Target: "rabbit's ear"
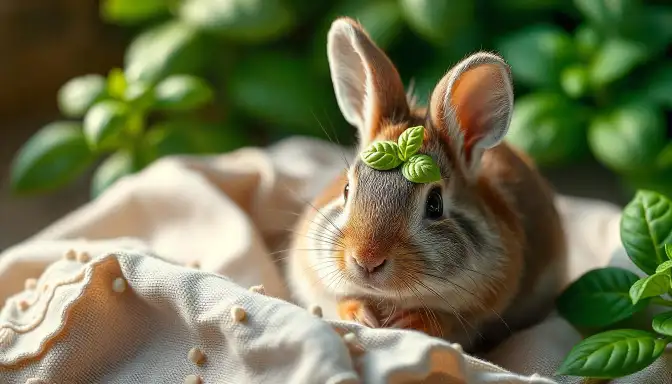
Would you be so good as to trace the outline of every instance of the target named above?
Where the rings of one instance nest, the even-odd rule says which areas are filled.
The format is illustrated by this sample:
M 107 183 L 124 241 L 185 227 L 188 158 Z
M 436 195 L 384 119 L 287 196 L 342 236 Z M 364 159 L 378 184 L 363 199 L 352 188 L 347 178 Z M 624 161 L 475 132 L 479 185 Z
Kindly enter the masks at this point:
M 360 24 L 350 18 L 342 17 L 333 22 L 328 33 L 327 52 L 331 76 L 338 104 L 345 119 L 359 129 L 360 145 L 366 145 L 376 137 L 384 120 L 392 122 L 400 121 L 408 116 L 409 108 L 401 79 L 395 67 L 383 51 L 373 42 Z
M 500 143 L 508 130 L 512 114 L 514 98 L 512 81 L 509 67 L 501 57 L 490 53 L 480 52 L 470 56 L 459 63 L 444 76 L 433 91 L 428 112 L 433 126 L 447 134 L 448 139 L 467 169 L 478 167 L 483 151 Z

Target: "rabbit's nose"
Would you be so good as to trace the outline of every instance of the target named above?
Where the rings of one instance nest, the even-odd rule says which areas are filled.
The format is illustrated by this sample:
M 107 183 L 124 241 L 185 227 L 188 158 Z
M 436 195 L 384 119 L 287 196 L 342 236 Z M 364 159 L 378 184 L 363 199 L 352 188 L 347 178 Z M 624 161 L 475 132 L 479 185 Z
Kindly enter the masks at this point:
M 373 273 L 379 271 L 383 268 L 386 263 L 386 258 L 364 258 L 353 256 L 356 265 L 365 271 L 369 273 Z

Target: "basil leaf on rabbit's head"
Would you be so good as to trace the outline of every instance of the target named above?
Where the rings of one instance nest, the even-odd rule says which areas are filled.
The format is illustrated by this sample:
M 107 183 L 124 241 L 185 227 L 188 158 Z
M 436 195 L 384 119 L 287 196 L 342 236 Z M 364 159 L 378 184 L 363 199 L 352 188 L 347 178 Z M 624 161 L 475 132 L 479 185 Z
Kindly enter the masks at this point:
M 424 141 L 424 127 L 420 126 L 407 128 L 399 137 L 397 143 L 390 141 L 378 141 L 371 144 L 360 154 L 360 157 L 365 164 L 370 167 L 377 170 L 384 171 L 394 169 L 403 164 L 402 169 L 402 175 L 408 180 L 414 183 L 428 183 L 440 180 L 441 176 L 439 167 L 430 156 L 418 153 Z

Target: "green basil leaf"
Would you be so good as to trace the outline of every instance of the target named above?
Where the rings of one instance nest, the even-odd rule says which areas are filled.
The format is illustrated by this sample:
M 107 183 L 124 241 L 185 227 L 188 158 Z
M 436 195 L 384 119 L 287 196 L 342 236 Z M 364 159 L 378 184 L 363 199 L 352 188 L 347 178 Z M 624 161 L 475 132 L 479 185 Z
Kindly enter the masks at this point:
M 185 0 L 179 10 L 179 15 L 181 19 L 202 30 L 220 33 L 226 37 L 246 42 L 266 42 L 281 37 L 290 31 L 296 24 L 296 14 L 281 0 L 229 0 L 225 1 L 213 0 Z
M 469 0 L 454 0 L 450 1 L 434 0 L 401 0 L 400 4 L 402 11 L 409 25 L 422 36 L 436 43 L 445 44 L 446 41 L 451 41 L 460 31 L 468 26 L 473 22 L 475 14 L 474 2 Z M 451 22 L 446 22 L 446 20 L 451 20 Z
M 122 102 L 114 100 L 104 100 L 91 107 L 84 118 L 84 133 L 91 148 L 104 149 L 116 144 L 119 137 L 126 125 L 128 118 L 128 107 Z
M 622 78 L 626 75 L 633 69 L 644 62 L 648 59 L 648 54 L 646 46 L 634 41 L 630 41 L 622 39 L 610 39 L 605 42 L 598 51 L 590 68 L 590 78 L 593 85 L 598 87 L 602 87 Z
M 360 157 L 366 165 L 377 170 L 389 170 L 395 168 L 400 165 L 402 161 L 399 157 L 399 148 L 396 142 L 388 141 L 379 141 L 371 144 L 360 154 Z
M 663 335 L 672 337 L 672 310 L 667 312 L 661 313 L 657 315 L 653 318 L 652 325 L 653 330 L 658 333 Z
M 505 140 L 513 146 L 522 150 L 528 154 L 541 166 L 549 166 L 566 163 L 568 161 L 577 161 L 589 153 L 586 138 L 584 123 L 587 119 L 585 111 L 577 104 L 560 94 L 552 93 L 534 93 L 517 98 L 515 103 L 513 116 Z
M 211 101 L 214 94 L 210 86 L 202 79 L 194 76 L 186 75 L 173 75 L 158 83 L 155 89 L 155 106 L 160 109 L 189 110 L 199 107 Z
M 579 98 L 585 95 L 589 87 L 589 77 L 587 69 L 585 67 L 578 65 L 566 67 L 562 72 L 560 82 L 563 89 L 567 95 L 573 98 Z
M 507 37 L 498 45 L 498 49 L 511 66 L 514 79 L 529 86 L 554 86 L 558 84 L 561 71 L 572 59 L 575 55 L 572 38 L 559 27 L 544 24 L 529 27 L 513 33 Z
M 630 329 L 621 329 L 603 332 L 589 337 L 577 344 L 570 352 L 558 369 L 556 374 L 608 379 L 612 379 L 629 375 L 644 369 L 658 359 L 664 351 L 668 341 L 650 332 Z
M 574 282 L 560 295 L 556 302 L 558 311 L 563 317 L 576 326 L 599 328 L 611 325 L 628 318 L 645 307 L 647 301 L 641 301 L 634 305 L 631 301 L 629 295 L 630 288 L 639 278 L 636 274 L 624 269 L 613 267 L 606 267 L 589 271 Z
M 669 260 L 665 261 L 656 268 L 656 274 L 662 273 L 666 273 L 672 269 L 672 260 Z M 666 246 L 666 252 L 667 250 L 667 244 Z
M 630 289 L 629 293 L 633 304 L 637 304 L 640 300 L 651 297 L 659 296 L 667 293 L 671 286 L 672 281 L 668 273 L 657 273 L 641 279 L 634 283 Z
M 589 21 L 603 32 L 612 35 L 623 29 L 624 23 L 635 10 L 637 5 L 635 0 L 573 0 L 574 4 L 577 8 Z
M 416 154 L 409 158 L 402 166 L 402 175 L 408 180 L 414 183 L 426 183 L 435 182 L 441 180 L 441 175 L 439 167 L 430 156 L 423 154 Z
M 58 105 L 61 112 L 68 117 L 79 118 L 83 116 L 90 107 L 106 95 L 106 80 L 103 76 L 95 74 L 91 74 L 74 78 L 65 83 L 58 91 Z
M 127 86 L 127 82 L 123 70 L 119 68 L 114 68 L 108 73 L 107 83 L 107 87 L 109 95 L 114 98 L 121 100 L 123 99 Z
M 45 126 L 36 133 L 25 143 L 16 156 L 11 166 L 11 188 L 18 193 L 37 193 L 56 189 L 68 183 L 81 173 L 91 164 L 95 157 L 89 148 L 83 134 L 81 124 L 72 122 L 54 122 Z
M 134 173 L 140 170 L 141 166 L 137 158 L 131 152 L 120 150 L 111 155 L 102 162 L 94 172 L 91 184 L 91 196 L 94 198 L 98 197 L 101 193 L 112 185 L 118 180 L 126 176 Z
M 399 156 L 402 161 L 406 161 L 407 160 L 418 152 L 422 145 L 424 141 L 424 126 L 417 126 L 406 129 L 398 138 Z
M 672 259 L 672 244 L 668 244 L 670 243 L 666 244 L 665 244 L 664 248 L 667 256 L 671 261 Z
M 134 24 L 168 13 L 168 1 L 164 0 L 144 0 L 140 1 L 134 0 L 104 0 L 101 5 L 101 15 L 104 20 L 124 24 Z
M 129 106 L 136 111 L 141 113 L 153 105 L 155 101 L 154 87 L 147 83 L 142 82 L 129 83 L 125 91 L 123 100 L 126 101 Z
M 658 155 L 666 143 L 666 131 L 663 111 L 653 105 L 643 102 L 631 102 L 610 113 L 598 116 L 591 122 L 588 132 L 588 141 L 594 156 L 603 164 L 615 172 L 635 172 L 648 168 L 656 162 Z
M 665 253 L 665 244 L 672 243 L 672 202 L 662 195 L 653 191 L 639 190 L 632 201 L 627 204 L 622 213 L 620 224 L 620 234 L 623 245 L 629 257 L 641 270 L 650 275 L 655 273 L 657 266 L 667 260 Z
M 148 29 L 139 34 L 131 43 L 126 52 L 125 61 L 125 70 L 126 80 L 130 83 L 141 81 L 152 83 L 171 74 L 178 73 L 193 73 L 201 66 L 204 55 L 201 36 L 195 28 L 178 21 L 170 21 Z

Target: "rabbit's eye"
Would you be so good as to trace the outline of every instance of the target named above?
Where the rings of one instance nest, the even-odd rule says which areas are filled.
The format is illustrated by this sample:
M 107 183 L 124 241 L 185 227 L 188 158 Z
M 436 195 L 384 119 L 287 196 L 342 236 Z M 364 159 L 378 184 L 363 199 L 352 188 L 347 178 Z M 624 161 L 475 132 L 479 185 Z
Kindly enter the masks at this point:
M 443 213 L 443 204 L 441 192 L 440 188 L 436 187 L 431 190 L 428 195 L 426 200 L 425 207 L 425 216 L 430 219 L 436 220 L 442 217 Z
M 346 184 L 343 191 L 343 195 L 344 201 L 347 201 L 349 192 L 349 184 L 350 183 Z

